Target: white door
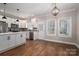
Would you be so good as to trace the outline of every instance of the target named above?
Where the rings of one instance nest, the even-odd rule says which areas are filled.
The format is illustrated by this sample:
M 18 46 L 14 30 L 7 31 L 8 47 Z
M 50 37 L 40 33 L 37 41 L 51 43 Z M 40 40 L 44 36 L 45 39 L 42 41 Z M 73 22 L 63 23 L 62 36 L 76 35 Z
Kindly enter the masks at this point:
M 9 43 L 7 44 L 9 44 L 9 48 L 12 47 L 16 46 L 15 45 L 15 36 L 17 35 L 13 34 L 15 35 L 11 35 L 7 36 L 8 38 Z
M 5 36 L 0 36 L 0 51 L 4 50 L 8 48 L 8 40 L 6 36 L 4 35 Z
M 38 33 L 38 39 L 44 39 L 45 35 L 45 23 L 43 22 L 38 22 L 37 26 L 39 33 L 38 31 L 39 35 Z

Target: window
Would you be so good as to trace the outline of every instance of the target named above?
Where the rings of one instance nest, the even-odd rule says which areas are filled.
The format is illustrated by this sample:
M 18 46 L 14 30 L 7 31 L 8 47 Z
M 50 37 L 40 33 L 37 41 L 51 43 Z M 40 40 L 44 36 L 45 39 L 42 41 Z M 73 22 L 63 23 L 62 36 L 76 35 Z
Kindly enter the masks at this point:
M 65 17 L 58 20 L 58 33 L 59 37 L 71 37 L 71 33 L 73 33 L 71 31 L 72 27 L 72 23 L 71 19 L 72 21 L 71 17 Z
M 55 35 L 56 35 L 56 20 L 48 20 L 46 26 L 46 31 L 47 35 L 52 35 L 50 36 Z

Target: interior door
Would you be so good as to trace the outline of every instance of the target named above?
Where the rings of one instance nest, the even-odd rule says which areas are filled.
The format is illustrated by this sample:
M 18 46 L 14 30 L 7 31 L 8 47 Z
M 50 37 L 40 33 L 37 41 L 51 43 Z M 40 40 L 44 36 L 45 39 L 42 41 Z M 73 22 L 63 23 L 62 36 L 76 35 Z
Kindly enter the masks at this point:
M 38 39 L 44 39 L 45 37 L 45 23 L 43 22 L 38 22 L 38 25 L 37 25 L 39 33 L 38 35 Z

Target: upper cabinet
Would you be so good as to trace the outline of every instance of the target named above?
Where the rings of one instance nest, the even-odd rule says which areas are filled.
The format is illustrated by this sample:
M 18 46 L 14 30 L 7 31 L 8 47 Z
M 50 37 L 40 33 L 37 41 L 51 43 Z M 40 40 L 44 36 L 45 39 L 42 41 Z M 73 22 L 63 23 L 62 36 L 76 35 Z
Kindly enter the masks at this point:
M 19 23 L 19 28 L 27 28 L 27 21 L 25 20 L 20 20 Z
M 72 32 L 72 18 L 70 17 L 65 17 L 58 20 L 58 33 L 59 37 L 71 37 L 72 35 L 71 36 Z

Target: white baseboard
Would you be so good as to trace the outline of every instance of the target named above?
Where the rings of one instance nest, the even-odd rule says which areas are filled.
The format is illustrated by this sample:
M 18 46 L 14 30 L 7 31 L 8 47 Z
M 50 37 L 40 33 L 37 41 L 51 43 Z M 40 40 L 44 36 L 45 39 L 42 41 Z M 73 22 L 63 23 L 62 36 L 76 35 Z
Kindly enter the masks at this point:
M 44 39 L 40 39 L 43 40 L 55 42 L 62 43 L 66 44 L 75 45 L 75 43 L 69 42 L 60 41 L 56 40 Z
M 74 45 L 79 49 L 79 45 L 77 44 Z
M 52 42 L 56 42 L 65 44 L 74 45 L 78 48 L 79 48 L 79 45 L 75 43 L 71 42 L 67 42 L 61 41 L 54 40 L 46 39 L 40 39 L 42 40 L 51 41 Z

